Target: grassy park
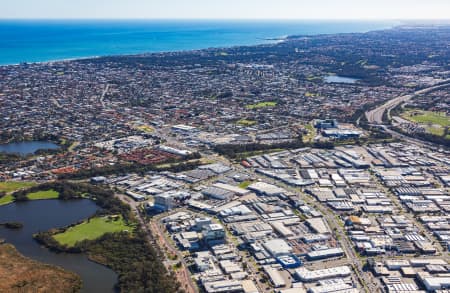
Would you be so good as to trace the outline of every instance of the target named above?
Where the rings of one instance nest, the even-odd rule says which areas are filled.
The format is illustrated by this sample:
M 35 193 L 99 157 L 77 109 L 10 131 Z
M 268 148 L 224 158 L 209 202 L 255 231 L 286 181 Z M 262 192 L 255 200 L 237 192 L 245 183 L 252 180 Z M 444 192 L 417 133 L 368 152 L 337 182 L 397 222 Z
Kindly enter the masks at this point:
M 15 198 L 11 194 L 16 191 L 24 188 L 28 188 L 35 185 L 35 183 L 33 182 L 12 181 L 6 181 L 4 182 L 0 182 L 0 193 L 7 193 L 2 197 L 0 197 L 0 206 L 8 204 L 14 202 Z
M 419 123 L 428 124 L 426 123 L 436 124 L 444 127 L 446 126 L 450 126 L 450 116 L 447 116 L 445 113 L 441 112 L 424 111 L 420 110 L 413 110 L 405 112 L 404 117 L 406 119 Z
M 8 194 L 0 198 L 0 206 L 3 205 L 5 205 L 13 202 L 14 201 L 14 197 L 10 194 Z
M 0 192 L 4 192 L 9 193 L 16 191 L 23 188 L 27 188 L 35 185 L 35 183 L 33 182 L 13 181 L 7 181 L 3 182 L 0 182 Z
M 268 101 L 266 102 L 261 102 L 253 104 L 245 105 L 246 109 L 256 109 L 270 107 L 275 107 L 277 104 L 277 102 L 272 101 Z
M 446 115 L 446 113 L 441 112 L 437 112 L 418 110 L 411 110 L 403 113 L 402 118 L 416 123 L 421 124 L 426 128 L 428 132 L 435 135 L 440 136 L 444 135 L 445 129 L 446 127 L 450 127 L 450 116 Z
M 243 119 L 239 120 L 237 122 L 238 125 L 247 126 L 252 126 L 256 124 L 257 122 L 253 120 Z
M 244 189 L 248 187 L 248 186 L 254 182 L 251 181 L 244 181 L 242 182 L 237 186 Z
M 79 241 L 96 239 L 102 236 L 107 233 L 111 233 L 125 231 L 132 231 L 133 227 L 126 223 L 122 217 L 123 216 L 105 216 L 101 217 L 96 217 L 92 218 L 72 227 L 68 228 L 65 232 L 53 235 L 53 238 L 57 241 L 62 245 L 73 246 Z
M 137 126 L 137 129 L 142 131 L 146 133 L 150 133 L 154 132 L 154 128 L 150 127 L 152 126 L 146 125 L 139 125 L 141 126 Z
M 307 143 L 308 142 L 312 142 L 314 138 L 317 134 L 316 130 L 311 122 L 305 125 L 305 129 L 306 129 L 308 133 L 307 134 L 303 136 L 303 142 Z
M 30 200 L 37 200 L 52 199 L 56 199 L 59 197 L 59 193 L 57 191 L 51 190 L 47 190 L 45 191 L 40 191 L 34 192 L 27 194 L 27 198 Z

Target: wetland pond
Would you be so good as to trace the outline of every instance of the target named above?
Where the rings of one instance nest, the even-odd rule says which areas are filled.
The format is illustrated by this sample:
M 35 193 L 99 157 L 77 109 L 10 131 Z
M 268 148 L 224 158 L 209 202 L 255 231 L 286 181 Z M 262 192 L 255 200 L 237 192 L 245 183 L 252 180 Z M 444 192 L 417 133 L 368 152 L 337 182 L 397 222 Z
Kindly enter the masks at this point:
M 52 142 L 46 141 L 25 141 L 23 142 L 17 142 L 5 144 L 0 144 L 0 153 L 15 154 L 24 155 L 33 154 L 38 150 L 46 150 L 50 149 L 52 150 L 57 149 L 60 147 L 58 145 Z
M 8 205 L 0 206 L 0 223 L 5 222 L 18 222 L 23 224 L 23 229 L 7 229 L 0 226 L 0 237 L 12 244 L 25 256 L 41 262 L 58 266 L 75 273 L 79 275 L 84 283 L 81 292 L 85 293 L 90 292 L 114 292 L 114 286 L 117 281 L 117 274 L 110 269 L 104 266 L 88 260 L 87 255 L 81 254 L 55 253 L 46 248 L 39 245 L 32 237 L 34 233 L 46 231 L 55 228 L 67 226 L 87 218 L 95 213 L 98 209 L 95 203 L 87 199 L 80 199 L 67 201 L 59 200 L 39 200 L 13 203 Z

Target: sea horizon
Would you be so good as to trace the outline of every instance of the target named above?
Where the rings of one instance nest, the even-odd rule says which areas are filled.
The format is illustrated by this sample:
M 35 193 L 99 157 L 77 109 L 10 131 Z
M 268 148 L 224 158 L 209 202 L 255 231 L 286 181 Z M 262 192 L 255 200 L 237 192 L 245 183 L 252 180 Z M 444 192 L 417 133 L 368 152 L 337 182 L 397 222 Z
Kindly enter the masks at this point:
M 198 50 L 212 48 L 223 48 L 239 46 L 249 46 L 274 43 L 289 36 L 298 35 L 311 35 L 349 33 L 362 33 L 374 30 L 388 29 L 403 24 L 399 21 L 319 20 L 248 20 L 244 19 L 234 20 L 182 19 L 136 19 L 132 20 L 128 19 L 1 19 L 0 24 L 0 65 L 4 66 L 25 63 L 42 63 L 94 58 L 109 56 L 132 55 Z

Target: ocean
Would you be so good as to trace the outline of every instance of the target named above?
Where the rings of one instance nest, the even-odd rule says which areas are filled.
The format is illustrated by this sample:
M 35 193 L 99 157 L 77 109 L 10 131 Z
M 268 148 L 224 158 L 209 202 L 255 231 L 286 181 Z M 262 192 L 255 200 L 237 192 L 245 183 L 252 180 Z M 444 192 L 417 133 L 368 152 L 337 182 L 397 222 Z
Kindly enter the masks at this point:
M 245 45 L 253 45 L 274 42 L 278 39 L 291 35 L 309 35 L 360 32 L 390 28 L 400 23 L 384 21 L 373 22 L 353 21 L 240 21 L 148 20 L 0 20 L 0 65 L 18 64 L 24 62 L 40 62 L 99 56 L 190 50 L 217 47 L 225 47 Z

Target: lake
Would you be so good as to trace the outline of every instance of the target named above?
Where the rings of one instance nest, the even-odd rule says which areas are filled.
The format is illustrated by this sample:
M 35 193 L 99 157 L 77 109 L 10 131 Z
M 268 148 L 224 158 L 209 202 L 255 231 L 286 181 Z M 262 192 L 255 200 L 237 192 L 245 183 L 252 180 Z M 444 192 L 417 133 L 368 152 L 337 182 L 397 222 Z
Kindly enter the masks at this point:
M 114 286 L 117 281 L 117 276 L 113 271 L 106 267 L 90 261 L 85 254 L 78 254 L 55 253 L 39 245 L 31 236 L 40 231 L 46 231 L 52 228 L 63 227 L 79 221 L 88 217 L 95 213 L 98 208 L 93 201 L 85 199 L 67 201 L 57 200 L 41 200 L 16 203 L 0 206 L 0 222 L 20 222 L 24 224 L 23 228 L 18 230 L 12 230 L 0 227 L 0 237 L 12 244 L 24 255 L 41 262 L 55 265 L 76 273 L 82 278 L 83 284 L 82 292 L 114 292 Z
M 59 146 L 52 142 L 46 141 L 25 141 L 23 142 L 19 142 L 4 144 L 0 144 L 0 153 L 2 152 L 11 154 L 15 154 L 26 155 L 35 153 L 37 150 L 44 149 L 57 149 L 60 147 Z
M 348 77 L 341 76 L 335 75 L 329 75 L 325 77 L 324 76 L 324 81 L 328 83 L 343 83 L 352 84 L 356 83 L 359 79 Z

